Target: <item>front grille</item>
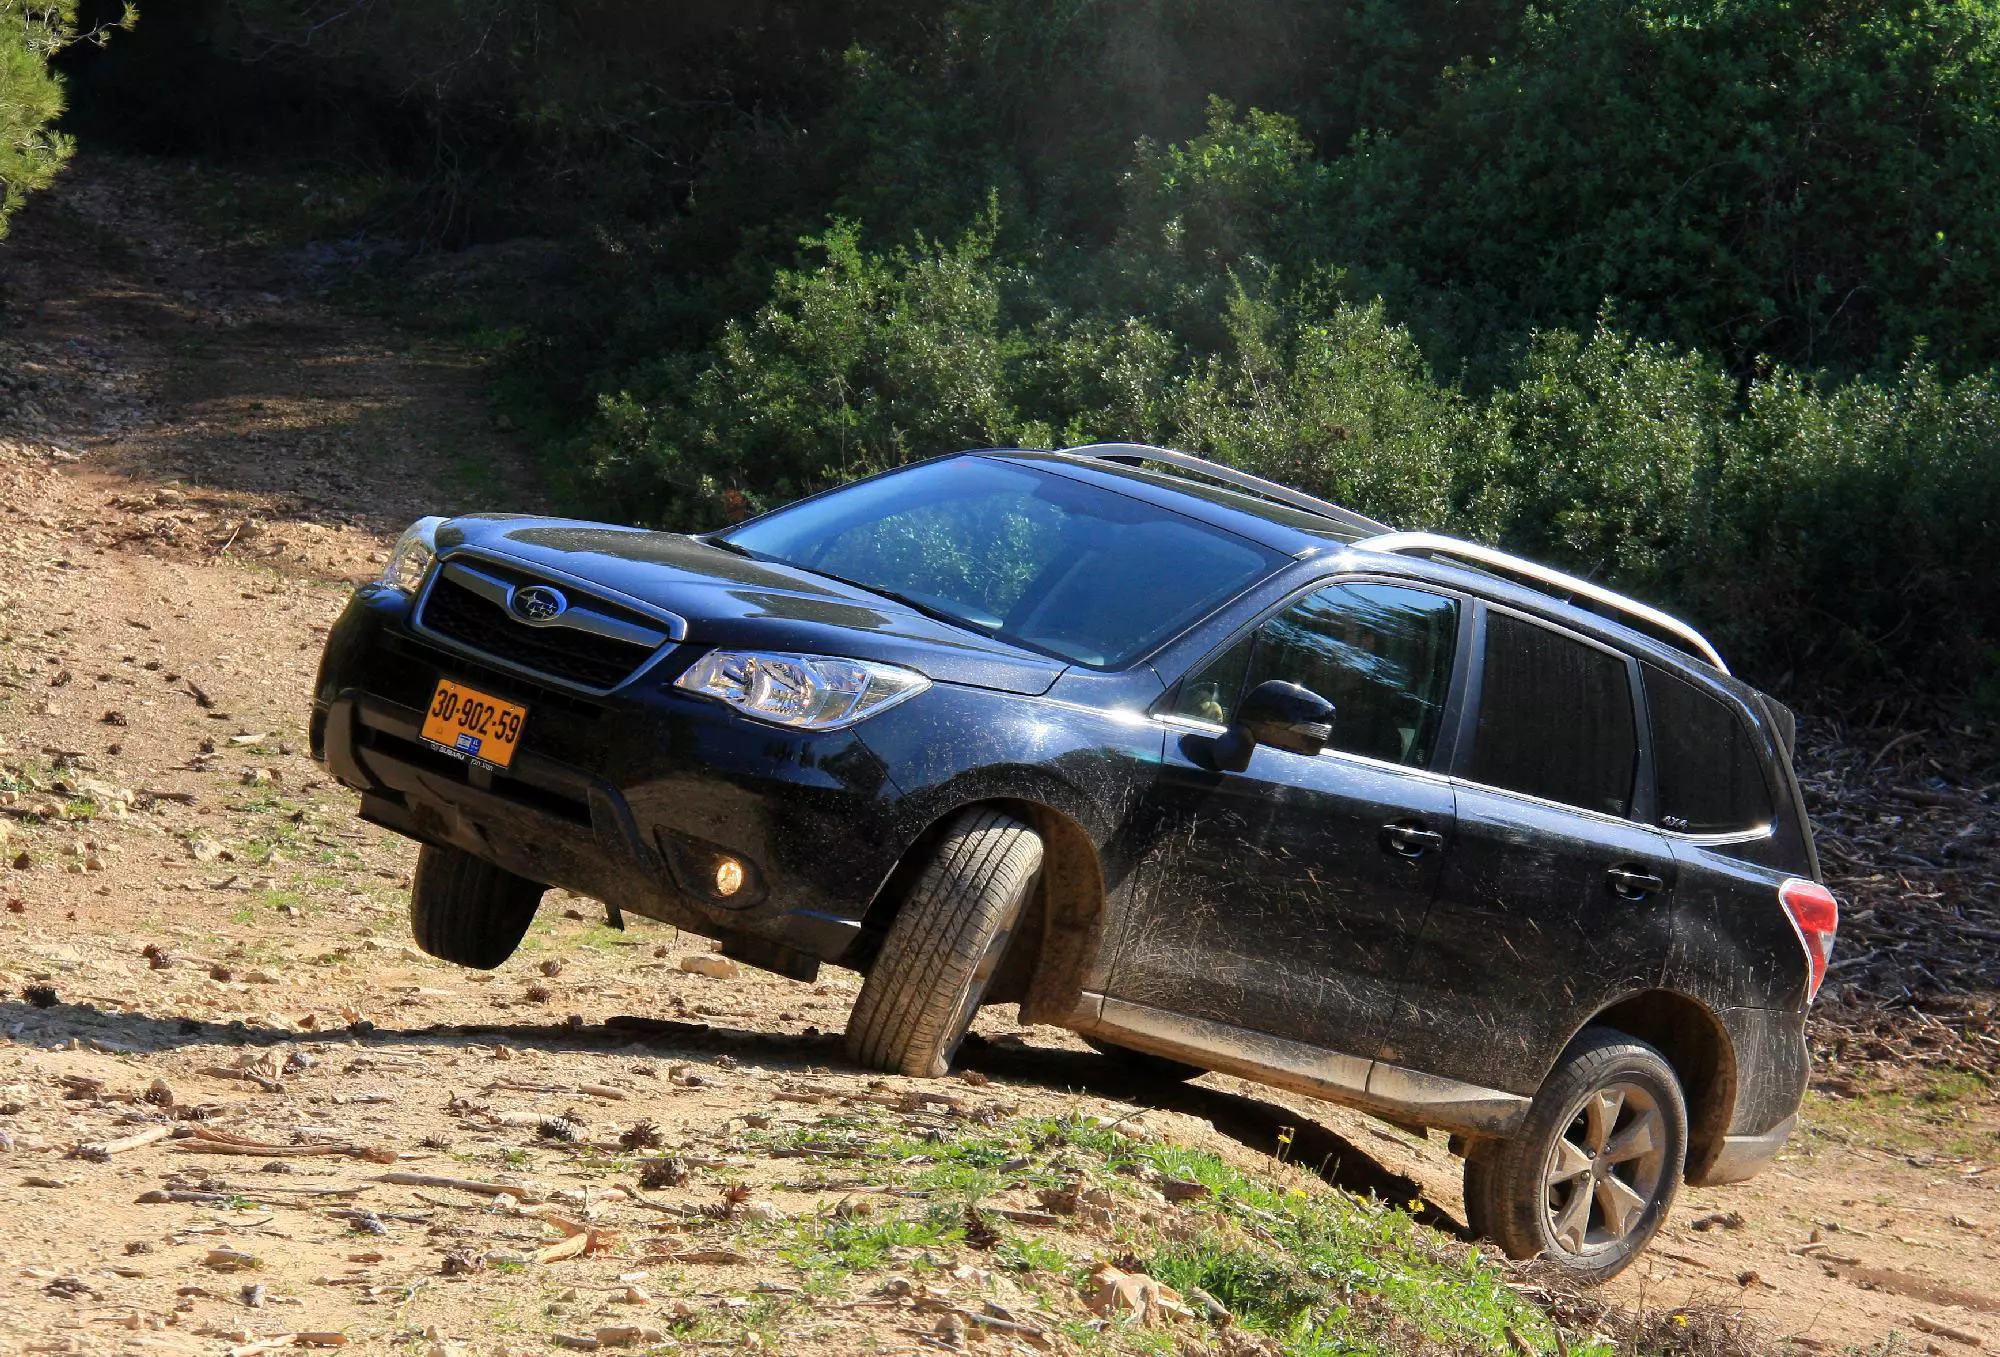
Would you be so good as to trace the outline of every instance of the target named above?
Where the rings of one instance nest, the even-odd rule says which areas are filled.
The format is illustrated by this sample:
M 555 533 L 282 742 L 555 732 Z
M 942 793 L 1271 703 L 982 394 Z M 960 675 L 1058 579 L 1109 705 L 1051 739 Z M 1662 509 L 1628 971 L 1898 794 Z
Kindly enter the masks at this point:
M 504 607 L 478 594 L 444 574 L 436 576 L 419 617 L 422 627 L 473 649 L 537 672 L 593 688 L 610 690 L 620 684 L 655 652 L 651 647 L 562 627 L 532 627 L 514 618 Z

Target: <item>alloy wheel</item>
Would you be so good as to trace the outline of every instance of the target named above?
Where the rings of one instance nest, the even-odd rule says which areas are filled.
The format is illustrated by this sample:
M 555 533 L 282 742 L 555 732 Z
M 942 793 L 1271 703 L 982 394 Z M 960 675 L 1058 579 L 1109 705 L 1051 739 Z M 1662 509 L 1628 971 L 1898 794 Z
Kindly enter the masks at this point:
M 1663 1188 L 1669 1139 L 1665 1119 L 1653 1094 L 1637 1083 L 1620 1081 L 1588 1093 L 1551 1149 L 1545 1170 L 1546 1208 L 1550 1238 L 1566 1253 L 1582 1256 L 1618 1246 L 1638 1228 Z

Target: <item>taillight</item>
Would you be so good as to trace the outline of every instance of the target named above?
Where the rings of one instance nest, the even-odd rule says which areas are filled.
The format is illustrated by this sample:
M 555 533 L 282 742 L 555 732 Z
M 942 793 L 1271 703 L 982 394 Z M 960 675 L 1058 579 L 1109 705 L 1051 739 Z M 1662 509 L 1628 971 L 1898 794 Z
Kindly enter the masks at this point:
M 1822 885 L 1805 879 L 1793 878 L 1783 882 L 1779 888 L 1779 900 L 1799 936 L 1807 956 L 1810 972 L 1806 1003 L 1812 1002 L 1825 978 L 1838 925 L 1838 906 L 1835 897 Z

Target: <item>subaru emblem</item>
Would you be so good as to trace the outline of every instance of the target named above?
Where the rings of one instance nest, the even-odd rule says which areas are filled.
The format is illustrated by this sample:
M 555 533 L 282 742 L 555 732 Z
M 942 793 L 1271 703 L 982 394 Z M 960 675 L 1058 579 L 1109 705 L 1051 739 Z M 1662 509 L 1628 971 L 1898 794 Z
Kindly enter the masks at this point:
M 515 591 L 510 601 L 510 609 L 520 619 L 531 624 L 546 624 L 558 618 L 567 610 L 568 600 L 558 589 L 544 585 L 532 585 Z

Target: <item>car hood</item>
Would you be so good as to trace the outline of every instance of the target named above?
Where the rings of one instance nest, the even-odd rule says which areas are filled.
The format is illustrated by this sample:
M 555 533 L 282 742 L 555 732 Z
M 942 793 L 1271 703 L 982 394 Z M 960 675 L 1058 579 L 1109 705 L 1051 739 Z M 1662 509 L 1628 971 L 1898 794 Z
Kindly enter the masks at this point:
M 907 665 L 939 681 L 1032 695 L 1045 693 L 1067 666 L 1062 661 L 946 623 L 870 592 L 797 567 L 746 558 L 686 535 L 564 519 L 476 515 L 452 519 L 437 531 L 440 554 L 465 547 L 600 587 L 677 614 L 687 622 L 689 642 L 835 655 Z

